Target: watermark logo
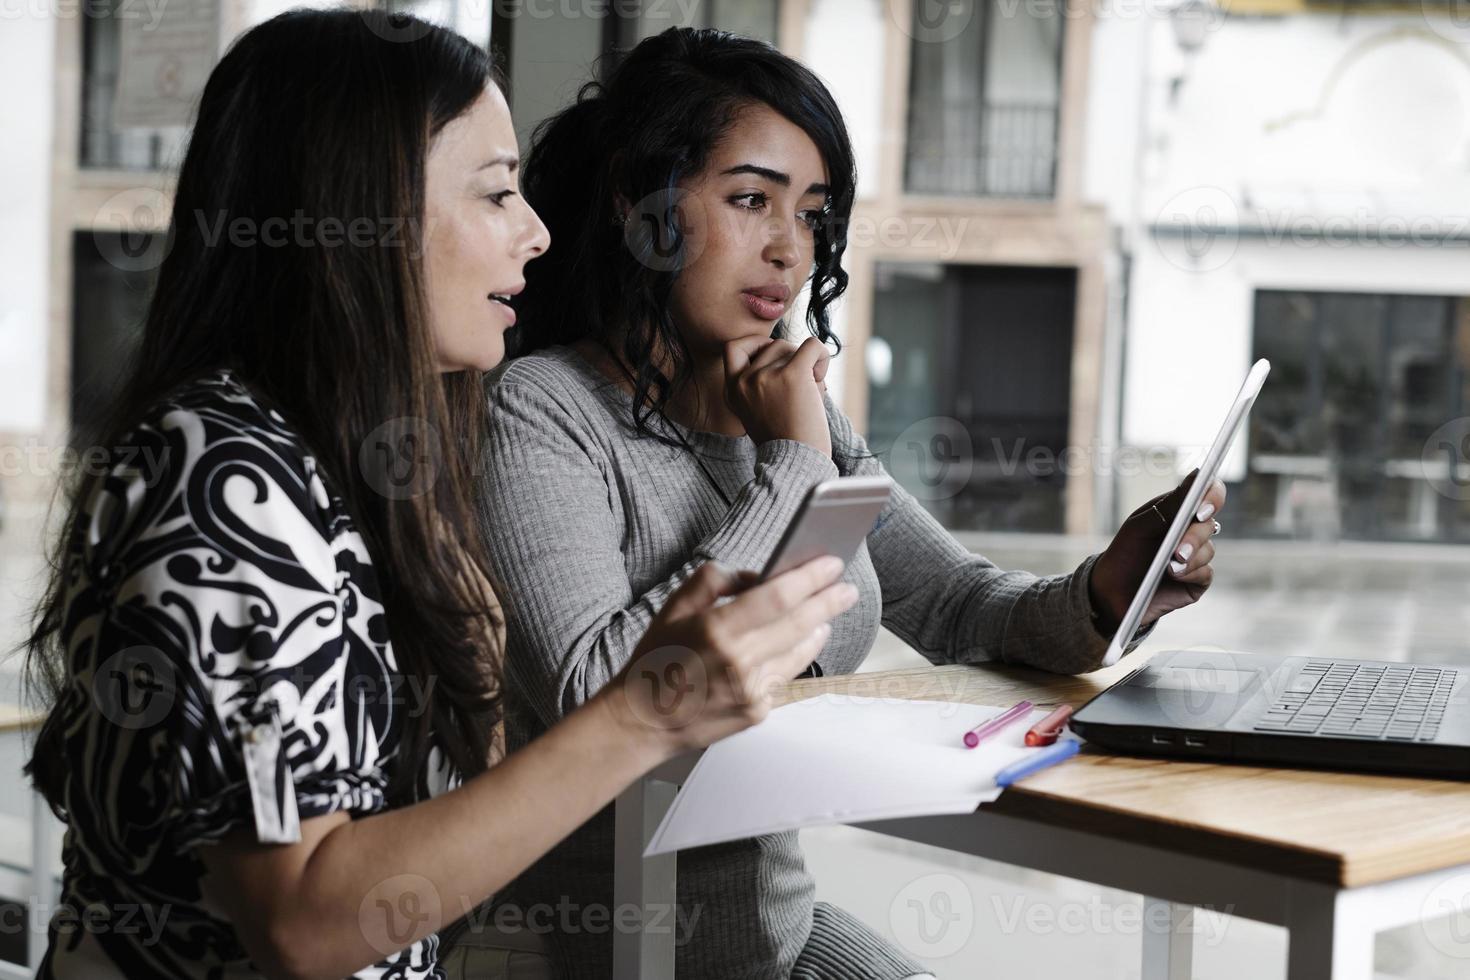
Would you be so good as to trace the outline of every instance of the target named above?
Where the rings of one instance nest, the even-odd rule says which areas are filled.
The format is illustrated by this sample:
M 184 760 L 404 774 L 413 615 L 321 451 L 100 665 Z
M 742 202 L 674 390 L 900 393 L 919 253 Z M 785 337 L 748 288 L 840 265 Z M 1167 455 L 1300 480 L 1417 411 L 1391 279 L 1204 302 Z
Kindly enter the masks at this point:
M 974 449 L 969 431 L 958 419 L 944 416 L 934 416 L 917 421 L 903 430 L 889 449 L 887 467 L 896 480 L 918 499 L 930 502 L 952 499 L 968 485 L 974 468 Z
M 1470 874 L 1459 874 L 1442 881 L 1429 891 L 1422 904 L 1419 918 L 1420 926 L 1431 945 L 1438 951 L 1446 956 L 1461 960 L 1470 959 Z
M 624 244 L 640 264 L 656 272 L 673 272 L 693 264 L 702 253 L 705 235 L 701 233 L 689 234 L 692 229 L 704 229 L 706 213 L 698 196 L 677 187 L 658 190 L 642 198 L 623 215 L 622 222 Z
M 1168 903 L 1129 901 L 1114 903 L 1095 895 L 1084 901 L 1039 901 L 1023 896 L 1008 898 L 992 894 L 991 903 L 1000 931 L 1007 935 L 1023 933 L 1033 936 L 1093 936 L 1112 935 L 1139 936 L 1146 932 L 1158 935 L 1176 934 L 1207 947 L 1217 946 L 1225 939 L 1235 907 L 1233 903 L 1218 909 L 1212 906 L 1200 906 L 1192 914 L 1178 919 Z M 1202 915 L 1206 911 L 1220 914 Z
M 1439 36 L 1457 44 L 1470 44 L 1470 0 L 1421 0 L 1420 13 L 1426 25 Z
M 359 925 L 361 933 L 371 947 L 386 958 L 413 943 L 415 935 L 424 935 L 443 920 L 441 900 L 437 889 L 429 879 L 415 874 L 400 874 L 385 880 L 365 897 L 359 907 Z
M 141 645 L 126 648 L 110 656 L 99 665 L 93 676 L 92 695 L 99 710 L 107 720 L 122 728 L 133 730 L 149 728 L 161 722 L 173 708 L 177 695 L 177 689 L 174 665 L 163 652 L 154 647 Z
M 1183 728 L 1208 727 L 1225 724 L 1255 692 L 1249 683 L 1257 672 L 1248 665 L 1238 663 L 1234 655 L 1226 651 L 1193 651 L 1189 661 L 1155 669 L 1143 683 L 1153 688 L 1160 711 L 1173 725 Z M 1266 690 L 1269 699 L 1281 692 Z
M 1239 241 L 1239 210 L 1234 199 L 1221 188 L 1209 186 L 1188 189 L 1172 197 L 1159 212 L 1154 239 L 1163 257 L 1178 268 L 1195 272 L 1208 272 L 1220 269 L 1234 257 Z
M 100 255 L 107 263 L 124 272 L 147 272 L 157 269 L 163 262 L 170 248 L 171 238 L 167 231 L 171 214 L 169 199 L 158 189 L 138 187 L 123 191 L 110 197 L 96 212 L 93 222 L 93 239 Z
M 939 959 L 954 955 L 966 945 L 974 930 L 974 900 L 969 888 L 962 879 L 950 873 L 934 873 L 913 880 L 897 893 L 890 906 L 889 920 L 894 936 L 905 949 L 919 957 Z
M 1451 420 L 1434 431 L 1424 445 L 1421 462 L 1425 479 L 1436 491 L 1447 498 L 1459 501 L 1470 500 L 1470 416 Z
M 702 660 L 683 647 L 669 646 L 654 649 L 639 656 L 630 667 L 624 683 L 624 691 L 633 713 L 639 720 L 653 728 L 669 730 L 684 727 L 694 720 L 704 708 L 708 695 L 708 680 Z
M 442 445 L 437 429 L 425 420 L 413 417 L 400 417 L 385 422 L 370 432 L 361 445 L 359 452 L 359 469 L 370 487 L 384 497 L 395 500 L 411 499 L 430 492 L 443 467 Z
M 941 43 L 954 40 L 962 34 L 974 19 L 976 5 L 974 0 L 912 0 L 911 12 L 908 4 L 892 0 L 887 0 L 886 5 L 891 19 L 904 34 L 921 43 Z

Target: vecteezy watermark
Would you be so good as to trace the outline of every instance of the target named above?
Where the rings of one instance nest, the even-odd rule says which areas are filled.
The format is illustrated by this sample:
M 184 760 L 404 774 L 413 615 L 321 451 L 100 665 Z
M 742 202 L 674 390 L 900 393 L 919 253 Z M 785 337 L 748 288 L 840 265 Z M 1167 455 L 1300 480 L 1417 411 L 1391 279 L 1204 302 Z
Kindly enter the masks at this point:
M 1175 923 L 1169 904 L 1132 901 L 1115 904 L 1094 896 L 1085 901 L 1042 901 L 1022 896 L 1004 897 L 992 894 L 991 902 L 1000 930 L 1007 935 L 1023 933 L 1036 936 L 1063 935 L 1139 935 L 1146 931 L 1160 935 L 1177 932 L 1190 934 L 1207 946 L 1215 946 L 1224 940 L 1234 904 L 1218 910 L 1222 916 L 1195 916 L 1186 923 Z
M 1212 272 L 1225 266 L 1235 255 L 1244 235 L 1269 247 L 1322 248 L 1374 247 L 1379 248 L 1470 248 L 1470 214 L 1419 214 L 1381 213 L 1358 207 L 1350 213 L 1320 214 L 1243 203 L 1220 187 L 1202 186 L 1185 190 L 1173 196 L 1159 211 L 1153 224 L 1153 240 L 1162 257 L 1178 268 L 1194 272 Z
M 144 729 L 158 724 L 175 708 L 180 694 L 176 676 L 180 668 L 170 656 L 154 646 L 138 645 L 121 650 L 104 659 L 92 677 L 92 695 L 99 712 L 112 723 L 126 729 Z M 332 694 L 337 702 L 365 706 L 386 705 L 394 708 L 396 714 L 406 718 L 418 718 L 429 708 L 438 677 L 420 678 L 410 674 L 395 673 L 387 676 L 358 674 L 343 678 Z M 302 695 L 326 681 L 336 683 L 337 674 L 310 672 L 304 664 L 295 664 L 288 670 L 271 672 L 266 676 L 237 671 L 232 680 L 232 702 L 238 705 L 256 704 L 269 697 L 285 707 L 286 718 L 294 717 Z
M 912 7 L 898 0 L 886 0 L 885 4 L 890 18 L 901 31 L 916 41 L 924 43 L 942 43 L 959 37 L 974 19 L 978 0 L 912 0 Z
M 709 681 L 702 660 L 683 647 L 665 646 L 642 653 L 630 666 L 624 682 L 623 692 L 635 717 L 652 728 L 670 730 L 681 728 L 691 723 L 703 710 L 709 694 Z
M 712 222 L 720 221 L 719 237 L 730 247 L 750 246 L 782 234 L 815 235 L 818 229 L 832 241 L 842 241 L 848 249 L 877 248 L 906 251 L 910 259 L 950 260 L 957 256 L 972 219 L 945 215 L 883 216 L 860 214 L 843 216 L 823 215 L 800 219 L 763 215 L 754 218 L 741 212 L 721 210 L 712 213 L 698 196 L 679 187 L 660 189 L 645 196 L 619 216 L 625 246 L 637 262 L 654 271 L 669 272 L 690 266 L 700 258 L 712 234 Z M 804 227 L 791 228 L 799 220 Z
M 674 19 L 686 24 L 695 21 L 700 0 L 487 0 L 469 0 L 471 11 L 487 8 L 500 17 L 513 18 L 573 20 L 582 19 L 601 19 L 612 16 L 624 19 L 636 19 L 640 16 L 651 21 Z
M 638 263 L 656 272 L 673 272 L 693 264 L 701 255 L 708 236 L 706 226 L 708 216 L 700 197 L 681 188 L 672 187 L 657 190 L 643 197 L 622 214 L 620 219 L 625 247 Z
M 359 928 L 368 945 L 384 957 L 391 956 L 446 922 L 440 895 L 432 881 L 420 875 L 407 873 L 393 876 L 381 882 L 362 899 L 358 914 Z
M 99 711 L 107 720 L 121 728 L 132 730 L 149 728 L 161 722 L 174 707 L 178 694 L 174 664 L 160 649 L 145 645 L 136 645 L 114 653 L 99 664 L 92 678 L 92 696 Z
M 887 468 L 896 480 L 918 499 L 931 502 L 950 499 L 960 493 L 969 483 L 974 467 L 974 451 L 969 431 L 958 419 L 944 416 L 935 416 L 919 420 L 905 428 L 893 442 L 887 454 Z
M 662 903 L 606 905 L 599 903 L 578 903 L 563 895 L 554 903 L 533 903 L 525 905 L 514 903 L 473 905 L 467 901 L 461 900 L 461 916 L 470 935 L 491 929 L 499 933 L 528 932 L 539 935 L 558 933 L 564 935 L 640 934 L 672 935 L 676 946 L 683 946 L 691 939 L 704 908 L 702 903 L 686 905 Z
M 1026 19 L 1036 21 L 1074 20 L 1085 17 L 1118 21 L 1145 19 L 1171 20 L 1192 19 L 1202 21 L 1203 31 L 1214 32 L 1224 21 L 1226 12 L 1213 2 L 1189 2 L 1185 0 L 995 0 L 988 16 L 1001 20 Z M 911 0 L 911 4 L 894 0 L 885 0 L 889 16 L 904 34 L 921 43 L 942 43 L 955 40 L 974 23 L 981 0 Z
M 1055 477 L 1102 476 L 1177 478 L 1178 462 L 1194 449 L 1190 447 L 1107 446 L 1095 441 L 1088 445 L 1069 445 L 1060 449 L 1023 438 L 1007 439 L 992 437 L 982 443 L 978 454 L 967 425 L 950 416 L 935 416 L 921 419 L 905 428 L 882 455 L 887 469 L 904 488 L 918 499 L 930 502 L 951 499 L 969 486 L 978 464 L 983 463 L 987 474 L 1008 479 L 1024 476 L 1043 481 Z
M 1420 926 L 1431 945 L 1442 954 L 1457 959 L 1470 960 L 1470 874 L 1459 874 L 1441 881 L 1430 890 L 1422 903 L 1419 918 Z
M 443 448 L 438 429 L 426 420 L 414 417 L 402 417 L 389 420 L 376 427 L 364 438 L 358 453 L 359 469 L 368 486 L 384 497 L 394 500 L 406 500 L 428 493 L 434 486 L 443 468 Z
M 1249 684 L 1256 672 L 1249 663 L 1238 660 L 1238 655 L 1221 649 L 1190 647 L 1187 652 L 1193 655 L 1187 664 L 1172 665 L 1150 677 L 1145 685 L 1153 690 L 1157 705 L 1164 717 L 1177 727 L 1189 729 L 1220 726 L 1236 714 L 1249 698 L 1260 695 L 1267 705 L 1275 705 L 1286 690 L 1285 683 L 1273 677 L 1265 677 L 1254 688 Z
M 973 896 L 967 884 L 956 875 L 941 872 L 923 876 L 908 882 L 895 896 L 890 905 L 889 923 L 895 938 L 904 949 L 921 958 L 939 959 L 954 955 L 965 946 L 973 933 L 975 920 Z
M 361 248 L 376 247 L 413 249 L 416 255 L 417 243 L 424 241 L 417 219 L 405 217 L 333 216 L 313 216 L 298 208 L 289 216 L 272 216 L 261 219 L 247 216 L 232 216 L 225 208 L 210 212 L 196 209 L 192 216 L 204 245 L 212 249 L 224 241 L 236 248 L 336 248 L 345 246 Z
M 1425 478 L 1436 491 L 1447 498 L 1459 501 L 1470 500 L 1470 415 L 1451 420 L 1438 428 L 1425 442 L 1421 461 Z
M 8 477 L 27 476 L 68 480 L 78 476 L 91 477 L 124 470 L 142 476 L 147 486 L 154 487 L 165 471 L 169 459 L 167 446 L 120 445 L 115 447 L 95 446 L 80 447 L 51 445 L 29 437 L 23 443 L 0 446 L 0 476 Z
M 1470 44 L 1470 0 L 1421 0 L 1420 7 L 1421 16 L 1430 29 L 1445 39 L 1458 44 Z
M 844 705 L 863 705 L 883 701 L 929 701 L 934 716 L 944 719 L 956 717 L 973 702 L 964 694 L 971 690 L 989 692 L 970 673 L 954 674 L 932 671 L 921 676 L 895 676 L 886 672 L 864 673 L 849 675 L 841 693 L 833 692 L 820 695 L 825 702 Z M 991 659 L 982 646 L 972 652 L 977 660 Z
M 171 211 L 169 199 L 158 189 L 145 187 L 136 187 L 118 193 L 107 199 L 96 212 L 93 223 L 94 244 L 104 261 L 123 272 L 148 272 L 160 267 L 171 248 L 172 236 L 168 233 Z
M 0 0 L 0 21 L 26 19 L 47 19 L 68 20 L 82 17 L 91 19 L 146 20 L 144 30 L 153 31 L 161 20 L 168 0 Z
M 645 28 L 652 26 L 655 33 L 662 27 L 694 23 L 698 18 L 700 0 L 459 0 L 457 5 L 460 22 L 488 24 L 493 16 L 508 19 L 574 21 L 616 18 L 625 21 L 641 21 Z M 374 33 L 391 42 L 412 42 L 421 39 L 433 28 L 424 21 L 400 16 L 392 17 L 370 16 L 363 19 Z
M 1176 195 L 1165 204 L 1156 218 L 1154 240 L 1163 257 L 1178 268 L 1199 272 L 1215 271 L 1229 262 L 1234 255 L 1239 241 L 1239 210 L 1233 197 L 1221 188 L 1208 186 L 1188 189 Z
M 23 905 L 11 903 L 0 904 L 0 935 L 15 936 L 26 932 L 28 922 L 33 930 L 43 923 L 48 923 L 64 941 L 70 941 L 77 933 L 104 934 L 133 937 L 133 945 L 154 946 L 161 940 L 173 908 L 170 903 L 100 903 L 79 905 L 68 901 L 53 905 L 31 900 Z
M 852 215 L 845 222 L 834 218 L 827 222 L 836 231 L 843 231 L 848 249 L 858 249 L 876 247 L 893 250 L 905 249 L 907 261 L 927 258 L 942 261 L 951 260 L 958 255 L 961 243 L 970 225 L 968 217 L 932 216 L 890 216 Z

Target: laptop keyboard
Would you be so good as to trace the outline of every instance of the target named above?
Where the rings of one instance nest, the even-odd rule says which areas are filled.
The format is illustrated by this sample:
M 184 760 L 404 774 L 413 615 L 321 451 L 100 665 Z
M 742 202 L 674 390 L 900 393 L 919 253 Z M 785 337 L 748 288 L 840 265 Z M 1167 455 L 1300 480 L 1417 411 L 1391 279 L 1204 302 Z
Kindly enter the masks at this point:
M 1404 741 L 1430 741 L 1436 738 L 1458 671 L 1443 667 L 1311 660 L 1254 725 L 1256 731 Z

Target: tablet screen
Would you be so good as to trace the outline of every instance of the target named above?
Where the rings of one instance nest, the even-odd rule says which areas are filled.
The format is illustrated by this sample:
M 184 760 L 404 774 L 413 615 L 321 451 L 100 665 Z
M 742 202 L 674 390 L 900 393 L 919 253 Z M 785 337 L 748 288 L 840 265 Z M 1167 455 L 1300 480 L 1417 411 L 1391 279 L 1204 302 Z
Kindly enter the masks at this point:
M 1224 458 L 1255 401 L 1270 370 L 1270 363 L 1262 358 L 1253 365 L 1205 458 L 1198 475 L 1164 537 L 1163 541 L 1105 654 L 1102 666 L 1110 666 L 1118 661 L 1141 625 L 1143 616 L 1159 585 L 1169 562 L 1202 503 L 1205 494 L 1216 478 Z

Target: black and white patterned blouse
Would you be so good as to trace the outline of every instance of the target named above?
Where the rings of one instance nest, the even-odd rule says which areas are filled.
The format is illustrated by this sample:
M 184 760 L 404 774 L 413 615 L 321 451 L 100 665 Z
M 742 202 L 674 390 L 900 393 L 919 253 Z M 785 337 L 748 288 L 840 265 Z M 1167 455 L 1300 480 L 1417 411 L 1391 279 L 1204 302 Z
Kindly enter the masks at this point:
M 341 500 L 293 430 L 226 370 L 176 391 L 111 453 L 108 473 L 91 494 L 64 559 L 67 591 L 63 638 L 70 662 L 70 685 L 58 702 L 67 758 L 63 901 L 52 921 L 45 978 L 159 977 L 232 978 L 258 976 L 230 922 L 202 896 L 199 848 L 243 827 L 265 842 L 294 840 L 298 821 L 340 810 L 358 816 L 382 811 L 409 696 L 394 659 L 372 561 Z M 387 959 L 357 977 L 396 978 L 440 977 L 435 936 L 394 954 L 395 914 L 414 910 L 363 908 L 363 932 Z M 421 797 L 454 783 L 435 761 L 418 779 Z

